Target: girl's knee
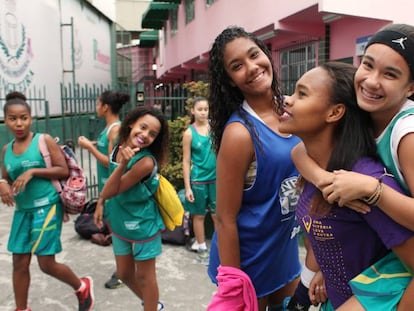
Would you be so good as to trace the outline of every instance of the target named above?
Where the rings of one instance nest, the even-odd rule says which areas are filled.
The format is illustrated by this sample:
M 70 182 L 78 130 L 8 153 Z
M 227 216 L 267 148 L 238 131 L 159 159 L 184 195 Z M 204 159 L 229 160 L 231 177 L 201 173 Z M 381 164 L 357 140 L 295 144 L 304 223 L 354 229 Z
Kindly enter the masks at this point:
M 30 255 L 18 255 L 14 254 L 13 257 L 13 271 L 17 272 L 20 271 L 26 271 L 29 269 L 31 257 Z
M 38 264 L 40 269 L 43 273 L 50 274 L 53 270 L 56 264 L 56 260 L 55 262 L 54 258 L 51 258 L 48 256 L 39 256 L 38 259 Z

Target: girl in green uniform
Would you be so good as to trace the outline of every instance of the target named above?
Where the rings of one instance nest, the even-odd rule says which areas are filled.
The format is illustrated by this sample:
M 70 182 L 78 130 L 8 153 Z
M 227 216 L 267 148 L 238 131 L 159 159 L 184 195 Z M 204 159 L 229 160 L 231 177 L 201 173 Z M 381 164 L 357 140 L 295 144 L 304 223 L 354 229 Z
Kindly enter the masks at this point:
M 104 91 L 98 98 L 96 102 L 96 111 L 98 118 L 105 118 L 105 127 L 99 135 L 97 141 L 91 141 L 83 135 L 78 138 L 78 145 L 86 150 L 97 159 L 98 192 L 101 192 L 106 181 L 109 176 L 109 155 L 113 148 L 115 139 L 117 138 L 119 129 L 121 122 L 119 116 L 122 106 L 130 100 L 130 96 L 124 93 L 115 91 Z M 123 285 L 122 281 L 117 277 L 116 273 L 113 273 L 109 280 L 105 283 L 105 287 L 111 289 L 117 288 Z
M 207 211 L 210 211 L 214 222 L 215 222 L 216 192 L 216 155 L 212 148 L 212 143 L 210 135 L 209 114 L 209 105 L 207 99 L 202 97 L 196 97 L 190 110 L 192 114 L 191 124 L 186 130 L 183 135 L 182 145 L 183 151 L 183 175 L 185 190 L 185 208 L 191 213 L 195 239 L 194 243 L 190 246 L 191 250 L 198 252 L 198 260 L 203 263 L 208 264 L 208 253 L 205 238 L 205 233 L 204 222 Z
M 7 95 L 4 107 L 5 124 L 15 138 L 3 147 L 2 154 L 3 163 L 0 184 L 0 193 L 2 202 L 9 206 L 15 206 L 14 214 L 8 244 L 8 250 L 13 253 L 13 285 L 16 307 L 18 311 L 31 310 L 28 306 L 28 295 L 30 283 L 30 264 L 32 255 L 36 255 L 40 269 L 45 273 L 69 285 L 74 289 L 79 301 L 79 311 L 91 310 L 94 304 L 92 279 L 88 277 L 79 278 L 69 267 L 64 264 L 56 262 L 55 255 L 63 249 L 60 241 L 63 218 L 63 209 L 59 196 L 50 179 L 68 178 L 69 170 L 63 155 L 60 151 L 59 147 L 51 136 L 45 134 L 45 141 L 51 157 L 52 167 L 47 169 L 38 144 L 40 134 L 31 132 L 32 119 L 30 107 L 27 103 L 24 95 L 18 92 L 12 92 Z
M 164 163 L 167 155 L 169 134 L 167 121 L 159 110 L 147 107 L 138 107 L 126 116 L 121 125 L 119 132 L 119 143 L 114 149 L 110 157 L 110 167 L 111 173 L 100 195 L 94 216 L 95 222 L 99 228 L 103 226 L 104 202 L 110 199 L 105 206 L 107 218 L 106 220 L 112 231 L 112 244 L 117 267 L 117 274 L 120 278 L 143 302 L 145 311 L 162 310 L 162 305 L 158 302 L 159 294 L 156 276 L 156 258 L 161 252 L 161 231 L 165 229 L 158 207 L 153 195 L 158 187 L 159 181 L 157 175 L 158 166 Z
M 97 141 L 91 141 L 84 136 L 80 136 L 78 139 L 79 146 L 85 149 L 95 157 L 97 161 L 98 191 L 101 192 L 106 181 L 109 175 L 109 155 L 113 149 L 114 141 L 118 135 L 119 127 L 121 123 L 119 116 L 122 106 L 129 101 L 130 97 L 128 94 L 114 91 L 104 91 L 98 98 L 96 102 L 96 111 L 98 118 L 105 118 L 105 127 L 99 135 Z

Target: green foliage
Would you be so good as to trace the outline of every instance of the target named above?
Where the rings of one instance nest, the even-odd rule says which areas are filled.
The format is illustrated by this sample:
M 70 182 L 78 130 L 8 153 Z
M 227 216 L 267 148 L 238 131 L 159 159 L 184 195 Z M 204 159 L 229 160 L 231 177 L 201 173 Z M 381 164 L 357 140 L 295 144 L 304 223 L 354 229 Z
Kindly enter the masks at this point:
M 169 163 L 162 170 L 162 174 L 175 186 L 176 190 L 181 190 L 184 186 L 183 182 L 182 167 L 182 137 L 185 130 L 189 125 L 190 119 L 187 115 L 183 117 L 179 117 L 172 121 L 168 121 L 169 125 L 170 135 L 169 158 Z
M 163 168 L 161 173 L 174 185 L 177 191 L 184 188 L 182 169 L 182 142 L 183 132 L 188 128 L 190 121 L 190 115 L 179 117 L 172 121 L 169 121 L 170 137 L 169 164 Z M 186 101 L 186 111 L 189 113 L 194 97 L 203 96 L 208 98 L 208 92 L 209 88 L 208 83 L 201 81 L 191 81 L 182 85 L 192 95 Z
M 195 97 L 203 97 L 208 98 L 209 92 L 209 84 L 205 82 L 201 81 L 192 81 L 183 84 L 183 87 L 188 90 L 188 92 L 192 95 L 186 101 L 186 105 L 185 110 L 189 113 L 193 103 Z

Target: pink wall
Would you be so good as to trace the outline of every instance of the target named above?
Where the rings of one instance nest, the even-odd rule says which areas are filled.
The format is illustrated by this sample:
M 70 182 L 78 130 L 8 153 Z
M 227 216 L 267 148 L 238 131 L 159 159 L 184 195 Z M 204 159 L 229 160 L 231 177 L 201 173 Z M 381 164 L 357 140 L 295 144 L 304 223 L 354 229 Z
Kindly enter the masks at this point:
M 341 6 L 350 6 L 352 1 L 352 12 L 359 12 L 358 7 L 365 8 L 364 0 L 350 0 L 346 2 L 335 0 L 296 0 L 292 1 L 280 0 L 217 0 L 210 7 L 206 7 L 205 0 L 195 0 L 195 19 L 189 23 L 185 25 L 185 6 L 183 0 L 178 9 L 178 32 L 171 37 L 169 21 L 166 25 L 166 31 L 160 31 L 167 35 L 165 47 L 164 41 L 160 41 L 157 62 L 158 67 L 157 76 L 162 76 L 173 68 L 177 73 L 177 68 L 189 61 L 196 59 L 209 51 L 216 36 L 225 28 L 232 25 L 243 26 L 247 31 L 256 32 L 273 30 L 277 33 L 265 43 L 272 43 L 272 49 L 284 49 L 305 42 L 314 41 L 323 37 L 325 32 L 325 25 L 322 19 L 324 15 L 332 13 L 344 14 L 342 18 L 330 23 L 330 59 L 340 59 L 354 56 L 354 64 L 358 64 L 355 56 L 356 39 L 373 33 L 384 25 L 389 23 L 390 19 L 384 20 L 380 19 L 384 11 L 389 10 L 389 4 L 380 3 L 374 6 L 370 6 L 370 14 L 363 10 L 365 16 L 361 18 L 362 14 L 346 15 L 349 10 L 345 10 Z M 392 0 L 396 2 L 409 0 Z
M 217 0 L 211 7 L 207 8 L 205 4 L 205 0 L 195 0 L 195 19 L 187 25 L 185 23 L 185 12 L 184 1 L 179 7 L 178 33 L 171 37 L 169 29 L 169 24 L 167 21 L 167 44 L 164 56 L 163 64 L 158 63 L 158 70 L 157 74 L 160 75 L 177 64 L 183 63 L 193 58 L 209 51 L 216 36 L 225 28 L 232 25 L 236 25 L 244 27 L 248 31 L 254 31 L 264 27 L 270 24 L 276 24 L 279 19 L 292 14 L 300 8 L 304 8 L 316 4 L 317 0 L 295 0 L 293 4 L 286 5 L 286 1 L 280 0 Z
M 330 38 L 331 36 L 330 52 L 331 60 L 335 60 L 350 57 L 354 57 L 354 64 L 359 66 L 357 58 L 355 55 L 356 47 L 356 39 L 362 37 L 374 34 L 378 30 L 383 26 L 390 22 L 384 21 L 352 17 L 346 17 L 330 24 L 331 28 Z

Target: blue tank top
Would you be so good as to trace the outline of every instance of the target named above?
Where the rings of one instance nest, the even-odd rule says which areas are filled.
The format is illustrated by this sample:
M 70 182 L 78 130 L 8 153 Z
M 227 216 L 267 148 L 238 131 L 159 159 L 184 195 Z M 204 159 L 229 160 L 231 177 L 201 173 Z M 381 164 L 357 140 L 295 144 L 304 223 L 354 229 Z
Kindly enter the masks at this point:
M 241 111 L 253 125 L 257 135 L 255 135 L 238 113 L 234 113 L 230 118 L 227 124 L 238 122 L 242 123 L 250 132 L 254 146 L 257 165 L 256 177 L 252 186 L 243 192 L 242 202 L 237 221 L 240 245 L 241 269 L 248 274 L 252 281 L 258 297 L 262 297 L 282 287 L 294 279 L 299 275 L 301 268 L 299 260 L 297 235 L 298 225 L 295 218 L 295 211 L 299 196 L 295 187 L 298 174 L 290 156 L 291 150 L 300 140 L 294 136 L 286 137 L 280 136 L 260 120 L 243 109 Z M 220 263 L 218 254 L 216 234 L 214 234 L 211 245 L 210 264 L 208 272 L 213 281 L 216 282 L 217 268 Z

